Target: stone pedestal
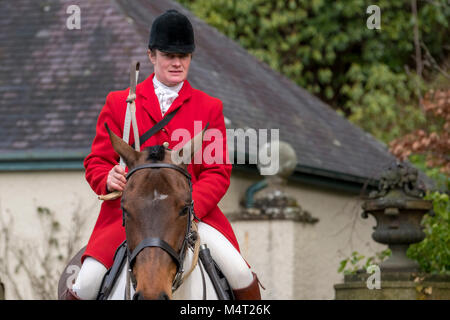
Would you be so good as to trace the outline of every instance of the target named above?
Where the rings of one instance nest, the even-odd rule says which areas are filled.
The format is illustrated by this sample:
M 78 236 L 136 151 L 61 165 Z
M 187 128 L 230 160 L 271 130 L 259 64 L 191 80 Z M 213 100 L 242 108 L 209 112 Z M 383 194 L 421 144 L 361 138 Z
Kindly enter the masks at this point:
M 279 149 L 278 169 L 273 175 L 264 176 L 264 180 L 257 182 L 248 189 L 243 203 L 247 205 L 236 212 L 231 212 L 226 215 L 232 224 L 236 235 L 240 243 L 241 251 L 249 260 L 257 270 L 260 281 L 268 289 L 261 292 L 262 299 L 293 299 L 301 294 L 297 291 L 305 276 L 314 266 L 303 271 L 302 267 L 308 264 L 309 260 L 303 258 L 298 251 L 298 243 L 307 243 L 308 239 L 302 240 L 306 229 L 320 220 L 303 208 L 295 197 L 286 192 L 287 180 L 294 170 L 297 163 L 295 152 L 289 144 L 282 142 L 275 142 L 274 148 Z M 264 155 L 268 150 L 261 148 Z M 253 198 L 256 188 L 258 192 Z M 258 164 L 260 171 L 263 166 Z
M 450 276 L 446 275 L 434 275 L 405 272 L 390 272 L 381 274 L 380 289 L 368 289 L 367 279 L 372 275 L 366 273 L 345 276 L 344 283 L 335 285 L 335 299 L 338 300 L 450 300 Z M 369 283 L 372 281 L 369 278 Z

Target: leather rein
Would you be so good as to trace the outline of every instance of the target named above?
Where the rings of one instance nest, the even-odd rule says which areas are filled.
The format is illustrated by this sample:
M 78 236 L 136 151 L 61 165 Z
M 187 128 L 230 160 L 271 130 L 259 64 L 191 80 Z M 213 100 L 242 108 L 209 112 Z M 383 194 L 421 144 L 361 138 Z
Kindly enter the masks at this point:
M 136 171 L 144 169 L 155 169 L 166 168 L 173 169 L 183 174 L 188 180 L 191 197 L 191 201 L 189 205 L 185 206 L 181 211 L 188 210 L 187 219 L 187 227 L 181 248 L 179 253 L 166 242 L 164 239 L 151 237 L 143 239 L 131 253 L 127 245 L 127 254 L 129 265 L 130 276 L 134 289 L 136 289 L 136 280 L 131 270 L 132 270 L 136 258 L 143 249 L 149 247 L 159 247 L 171 256 L 177 267 L 177 272 L 172 284 L 172 291 L 175 291 L 182 283 L 182 277 L 184 270 L 183 265 L 188 245 L 192 246 L 198 236 L 196 232 L 191 230 L 191 222 L 194 217 L 200 221 L 194 212 L 194 202 L 192 199 L 192 188 L 191 175 L 185 170 L 173 164 L 163 163 L 153 163 L 149 164 L 144 164 L 136 167 L 129 171 L 126 177 L 127 181 Z M 123 213 L 123 223 L 125 227 L 125 212 L 122 207 Z

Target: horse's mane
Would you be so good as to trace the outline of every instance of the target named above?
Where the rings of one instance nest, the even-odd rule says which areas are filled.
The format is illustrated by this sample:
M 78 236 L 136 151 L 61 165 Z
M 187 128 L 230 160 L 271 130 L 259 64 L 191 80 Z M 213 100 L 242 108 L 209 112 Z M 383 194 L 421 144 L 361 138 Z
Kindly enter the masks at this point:
M 160 145 L 155 145 L 157 146 L 151 146 L 146 148 L 147 152 L 148 150 L 148 155 L 146 160 L 155 161 L 162 161 L 164 158 L 165 154 L 165 150 L 164 146 Z

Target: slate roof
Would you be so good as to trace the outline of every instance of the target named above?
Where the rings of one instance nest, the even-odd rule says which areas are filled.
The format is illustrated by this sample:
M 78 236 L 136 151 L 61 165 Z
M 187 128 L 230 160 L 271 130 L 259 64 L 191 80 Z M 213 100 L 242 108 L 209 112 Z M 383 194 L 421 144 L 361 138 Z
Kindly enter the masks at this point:
M 127 88 L 129 63 L 133 59 L 141 61 L 140 82 L 153 71 L 146 55 L 149 30 L 153 19 L 167 9 L 175 8 L 189 16 L 193 24 L 196 38 L 196 49 L 188 78 L 193 86 L 221 99 L 224 104 L 224 116 L 231 120 L 231 127 L 280 128 L 280 139 L 291 143 L 299 159 L 299 169 L 325 175 L 335 175 L 343 179 L 376 178 L 394 159 L 382 144 L 335 112 L 320 100 L 252 56 L 239 45 L 199 19 L 176 2 L 165 0 L 117 0 L 75 1 L 14 0 L 16 1 L 0 1 L 0 154 L 13 160 L 16 155 L 31 154 L 70 154 L 87 155 L 95 132 L 95 123 L 109 91 Z M 77 4 L 81 10 L 81 30 L 68 30 L 66 26 L 67 6 Z

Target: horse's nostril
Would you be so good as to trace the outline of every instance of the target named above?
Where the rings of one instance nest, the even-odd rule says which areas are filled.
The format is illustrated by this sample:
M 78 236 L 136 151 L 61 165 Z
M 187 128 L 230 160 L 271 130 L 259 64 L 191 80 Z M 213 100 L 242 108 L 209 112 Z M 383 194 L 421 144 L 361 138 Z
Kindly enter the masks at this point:
M 158 300 L 168 300 L 170 299 L 168 295 L 164 292 L 161 292 L 159 295 Z
M 144 300 L 144 298 L 142 294 L 140 293 L 142 292 L 137 291 L 139 292 L 136 292 L 133 296 L 133 300 Z

